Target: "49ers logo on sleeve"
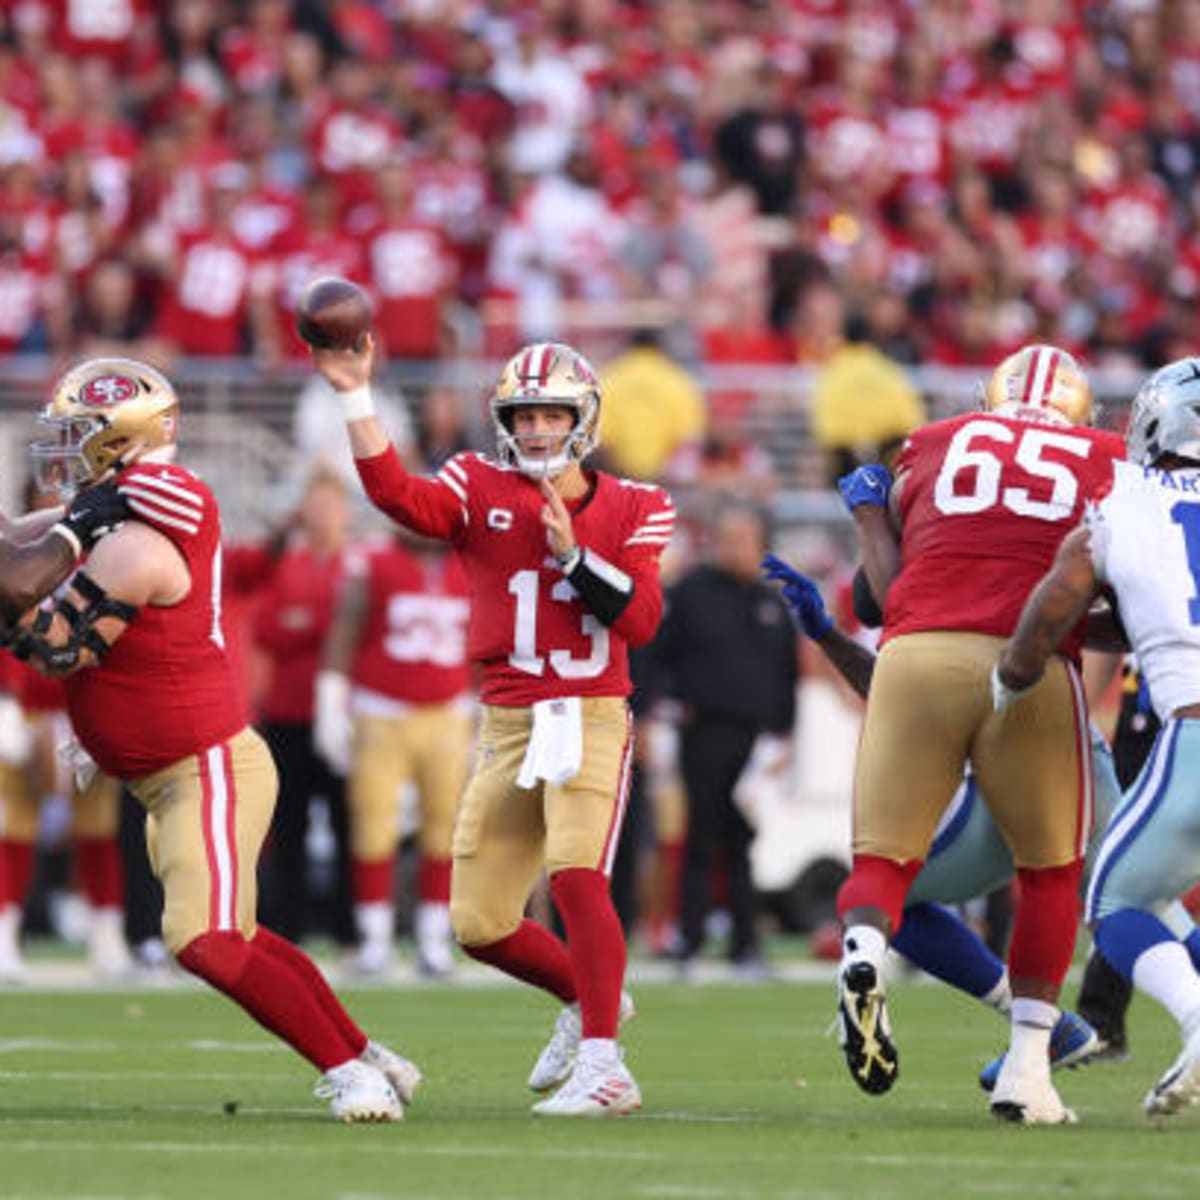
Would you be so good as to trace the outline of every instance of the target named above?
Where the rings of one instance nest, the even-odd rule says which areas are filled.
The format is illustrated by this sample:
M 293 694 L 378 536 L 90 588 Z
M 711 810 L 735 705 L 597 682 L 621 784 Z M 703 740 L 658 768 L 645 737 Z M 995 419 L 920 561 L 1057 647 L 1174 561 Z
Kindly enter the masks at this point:
M 106 375 L 90 380 L 81 387 L 79 398 L 80 402 L 88 406 L 105 407 L 131 399 L 137 394 L 138 387 L 135 381 L 127 377 L 115 375 Z

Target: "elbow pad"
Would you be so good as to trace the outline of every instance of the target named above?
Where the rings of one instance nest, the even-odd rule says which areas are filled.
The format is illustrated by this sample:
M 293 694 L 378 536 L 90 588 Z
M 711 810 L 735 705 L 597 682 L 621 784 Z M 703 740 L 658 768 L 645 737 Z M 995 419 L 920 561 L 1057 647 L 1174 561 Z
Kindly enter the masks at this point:
M 136 616 L 137 607 L 114 599 L 81 570 L 72 579 L 71 586 L 85 602 L 80 608 L 67 596 L 60 597 L 52 608 L 39 611 L 30 628 L 17 634 L 12 647 L 14 655 L 25 661 L 35 658 L 51 674 L 63 674 L 75 669 L 84 650 L 92 651 L 98 661 L 103 660 L 112 646 L 96 629 L 95 622 L 106 617 L 114 617 L 128 623 Z M 55 615 L 63 616 L 69 635 L 63 643 L 52 643 L 46 638 Z
M 863 569 L 859 567 L 854 574 L 852 582 L 853 609 L 856 617 L 866 628 L 873 629 L 879 628 L 883 623 L 883 613 L 873 594 Z
M 630 576 L 591 550 L 580 547 L 562 566 L 563 573 L 589 610 L 606 626 L 611 626 L 627 607 L 634 595 L 634 581 Z

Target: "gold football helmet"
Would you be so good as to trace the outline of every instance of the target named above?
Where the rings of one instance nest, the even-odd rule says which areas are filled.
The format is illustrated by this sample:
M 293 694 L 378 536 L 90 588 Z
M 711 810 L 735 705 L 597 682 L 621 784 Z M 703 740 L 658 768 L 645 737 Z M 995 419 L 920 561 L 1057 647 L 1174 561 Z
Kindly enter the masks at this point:
M 599 382 L 595 372 L 584 356 L 563 343 L 540 342 L 526 346 L 509 359 L 502 371 L 489 405 L 501 461 L 515 466 L 523 473 L 535 478 L 556 476 L 570 461 L 582 461 L 595 447 L 598 436 L 600 412 Z M 513 429 L 513 413 L 516 408 L 529 405 L 562 406 L 574 410 L 575 422 L 559 450 L 544 459 L 525 456 Z
M 151 452 L 173 449 L 177 439 L 179 400 L 170 382 L 156 369 L 131 359 L 101 358 L 87 361 L 73 368 L 55 385 L 51 399 L 39 415 L 38 422 L 56 432 L 55 439 L 36 442 L 30 447 L 38 488 L 67 496 Z
M 1012 406 L 1025 406 L 1053 411 L 1072 425 L 1090 425 L 1092 416 L 1092 392 L 1087 376 L 1071 354 L 1052 345 L 1034 344 L 1025 347 L 1005 359 L 993 372 L 984 389 L 983 408 L 989 411 L 1003 411 Z

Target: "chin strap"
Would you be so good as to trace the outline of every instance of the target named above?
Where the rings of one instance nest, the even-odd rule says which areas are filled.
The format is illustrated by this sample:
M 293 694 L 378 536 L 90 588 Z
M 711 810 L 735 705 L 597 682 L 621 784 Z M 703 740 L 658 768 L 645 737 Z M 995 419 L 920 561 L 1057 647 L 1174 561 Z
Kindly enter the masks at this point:
M 137 607 L 113 598 L 85 572 L 80 571 L 71 579 L 71 588 L 85 601 L 82 607 L 77 606 L 68 594 L 60 597 L 53 606 L 39 611 L 29 629 L 18 632 L 12 640 L 12 652 L 23 661 L 34 660 L 50 674 L 65 674 L 77 668 L 83 651 L 90 651 L 99 662 L 111 650 L 111 644 L 95 628 L 96 622 L 110 616 L 129 624 L 137 614 Z M 56 614 L 63 617 L 69 634 L 63 643 L 51 643 L 47 637 Z

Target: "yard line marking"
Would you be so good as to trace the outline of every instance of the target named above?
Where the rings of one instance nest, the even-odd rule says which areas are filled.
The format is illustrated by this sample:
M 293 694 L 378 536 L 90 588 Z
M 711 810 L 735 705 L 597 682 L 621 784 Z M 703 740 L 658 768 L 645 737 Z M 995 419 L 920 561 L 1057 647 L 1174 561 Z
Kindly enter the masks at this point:
M 274 1139 L 257 1142 L 240 1140 L 236 1143 L 151 1141 L 115 1143 L 110 1140 L 70 1140 L 26 1138 L 14 1141 L 0 1139 L 0 1148 L 6 1153 L 80 1152 L 90 1154 L 102 1150 L 152 1154 L 209 1155 L 220 1154 L 243 1155 L 251 1151 L 278 1151 L 279 1143 Z M 563 1160 L 594 1160 L 612 1162 L 611 1147 L 591 1149 L 510 1147 L 484 1147 L 472 1145 L 469 1152 L 472 1157 Z M 460 1143 L 418 1146 L 406 1143 L 403 1151 L 406 1156 L 418 1155 L 463 1158 L 464 1144 Z M 354 1156 L 376 1154 L 394 1157 L 397 1152 L 395 1141 L 386 1145 L 362 1143 L 354 1146 Z M 671 1154 L 621 1149 L 621 1160 L 660 1162 L 670 1159 Z M 327 1158 L 331 1151 L 328 1145 L 288 1145 L 288 1156 L 308 1155 Z M 333 1129 L 337 1127 L 317 1111 L 305 1109 L 305 1115 L 316 1117 Z M 243 1108 L 241 1113 L 272 1114 L 287 1110 L 254 1110 Z M 205 1108 L 191 1111 L 215 1113 L 215 1109 Z

